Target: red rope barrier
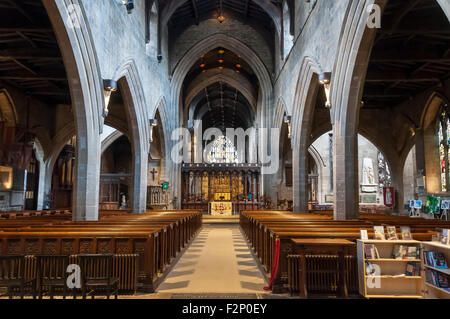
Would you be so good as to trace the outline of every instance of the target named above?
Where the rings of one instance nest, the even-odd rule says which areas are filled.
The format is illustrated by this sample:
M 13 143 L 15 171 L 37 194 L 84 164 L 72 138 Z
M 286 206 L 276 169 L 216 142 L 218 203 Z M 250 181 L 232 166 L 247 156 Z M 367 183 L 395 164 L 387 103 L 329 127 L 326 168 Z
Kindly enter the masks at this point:
M 275 246 L 274 259 L 274 263 L 271 275 L 271 280 L 270 278 L 269 286 L 265 287 L 264 286 L 264 290 L 271 290 L 273 283 L 277 275 L 278 271 L 279 260 L 280 250 L 280 242 L 277 238 Z

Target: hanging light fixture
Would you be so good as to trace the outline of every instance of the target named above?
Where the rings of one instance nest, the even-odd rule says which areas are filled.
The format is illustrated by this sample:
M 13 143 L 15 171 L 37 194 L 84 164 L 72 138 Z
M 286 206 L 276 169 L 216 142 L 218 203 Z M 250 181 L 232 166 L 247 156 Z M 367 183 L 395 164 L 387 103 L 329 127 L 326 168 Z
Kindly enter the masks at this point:
M 158 122 L 157 119 L 151 119 L 149 120 L 150 128 L 150 143 L 154 142 L 153 141 L 153 129 L 158 126 Z
M 219 3 L 220 7 L 219 10 L 219 14 L 218 18 L 217 18 L 220 23 L 223 23 L 225 20 L 226 19 L 223 14 L 222 0 L 220 0 Z
M 319 75 L 319 83 L 324 86 L 324 88 L 326 96 L 326 101 L 327 99 L 325 106 L 329 109 L 331 109 L 330 93 L 331 87 L 331 72 L 324 72 Z
M 117 82 L 115 80 L 107 79 L 103 81 L 104 87 L 104 95 L 105 103 L 103 113 L 103 117 L 105 117 L 108 115 L 109 111 L 109 104 L 112 92 L 116 92 L 118 88 L 117 86 Z
M 219 53 L 219 57 L 218 62 L 221 64 L 225 63 L 224 62 L 224 58 L 223 56 L 225 52 L 223 49 L 221 49 L 217 52 Z
M 291 136 L 291 125 L 292 117 L 290 115 L 286 115 L 285 117 L 284 115 L 284 123 L 287 124 L 288 128 L 288 137 L 290 140 Z
M 205 64 L 204 59 L 204 55 L 202 55 L 201 58 L 201 62 L 200 67 L 203 68 L 207 65 Z

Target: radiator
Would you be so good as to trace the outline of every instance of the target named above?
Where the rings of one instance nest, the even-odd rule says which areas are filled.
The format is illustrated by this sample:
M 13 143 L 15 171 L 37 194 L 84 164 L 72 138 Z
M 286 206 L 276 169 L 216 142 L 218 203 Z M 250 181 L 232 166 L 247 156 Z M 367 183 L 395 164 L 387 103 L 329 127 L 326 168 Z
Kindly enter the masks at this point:
M 113 269 L 113 273 L 115 277 L 119 278 L 119 290 L 125 292 L 130 292 L 135 293 L 137 289 L 138 263 L 139 255 L 135 254 L 130 255 L 115 255 L 114 260 Z
M 318 294 L 338 294 L 339 276 L 339 263 L 338 256 L 328 255 L 306 255 L 307 287 L 309 293 Z M 300 255 L 288 255 L 288 287 L 291 294 L 298 293 L 300 292 Z M 358 273 L 356 256 L 349 256 L 351 255 L 345 257 L 345 270 L 347 277 L 347 286 L 349 294 L 358 294 Z
M 113 261 L 113 273 L 114 277 L 119 278 L 119 290 L 123 293 L 135 293 L 137 289 L 138 269 L 138 261 L 139 255 L 135 254 L 131 254 L 127 255 L 115 255 Z M 25 261 L 25 271 L 24 271 L 26 279 L 32 279 L 37 278 L 37 265 L 35 256 L 26 256 Z M 77 255 L 75 255 L 69 257 L 69 262 L 72 264 L 79 264 Z M 101 273 L 101 269 L 97 269 L 99 275 Z

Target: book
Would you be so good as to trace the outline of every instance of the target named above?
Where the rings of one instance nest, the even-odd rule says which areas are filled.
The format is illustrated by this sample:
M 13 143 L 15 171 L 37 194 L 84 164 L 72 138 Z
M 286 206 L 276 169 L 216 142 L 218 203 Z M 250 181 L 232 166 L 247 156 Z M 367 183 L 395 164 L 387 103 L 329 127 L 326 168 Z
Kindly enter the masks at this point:
M 437 283 L 439 288 L 445 289 L 449 288 L 448 276 L 446 274 L 440 273 L 438 271 L 437 276 Z
M 405 259 L 407 258 L 408 250 L 408 246 L 401 245 L 400 248 L 401 246 L 400 255 L 400 259 Z
M 378 250 L 376 246 L 374 246 L 375 258 L 375 259 L 379 259 L 380 257 L 379 251 Z
M 360 230 L 361 238 L 361 240 L 368 240 L 368 234 L 367 230 Z
M 437 283 L 435 275 L 436 272 L 429 269 L 426 269 L 425 274 L 425 279 L 427 283 L 432 285 L 437 286 Z
M 403 240 L 412 240 L 411 230 L 409 226 L 402 226 L 400 227 L 401 235 Z
M 384 227 L 385 226 L 374 226 L 375 238 L 377 240 L 386 240 L 385 236 Z
M 387 239 L 390 240 L 398 240 L 397 232 L 396 231 L 396 227 L 394 226 L 387 226 Z
M 416 246 L 409 246 L 407 250 L 407 254 L 406 256 L 407 258 L 416 259 L 418 258 L 418 250 Z
M 375 246 L 372 244 L 368 244 L 366 245 L 365 246 L 365 255 L 366 259 L 375 259 Z
M 432 232 L 432 242 L 441 242 L 441 233 L 436 231 L 437 232 Z
M 445 245 L 450 245 L 450 239 L 449 234 L 450 236 L 450 230 L 448 229 L 443 229 L 442 232 L 441 243 Z
M 432 252 L 433 263 L 433 267 L 439 269 L 448 269 L 447 261 L 446 261 L 445 257 L 442 253 L 438 252 Z
M 406 269 L 406 276 L 420 276 L 420 264 L 416 262 L 408 262 Z
M 393 253 L 392 255 L 393 259 L 401 259 L 401 255 L 402 245 L 394 245 L 393 249 Z

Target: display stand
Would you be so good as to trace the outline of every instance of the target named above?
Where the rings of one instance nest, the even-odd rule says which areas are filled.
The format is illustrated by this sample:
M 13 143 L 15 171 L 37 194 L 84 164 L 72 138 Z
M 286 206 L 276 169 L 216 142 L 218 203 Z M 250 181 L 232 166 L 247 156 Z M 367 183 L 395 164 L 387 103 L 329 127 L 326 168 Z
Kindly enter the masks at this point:
M 395 259 L 392 257 L 394 245 L 416 246 L 419 250 L 421 245 L 420 241 L 410 240 L 357 240 L 359 284 L 359 290 L 361 295 L 367 298 L 423 298 L 423 280 L 421 276 L 405 276 L 408 262 L 421 264 L 421 259 Z M 377 249 L 379 253 L 379 258 L 366 259 L 365 250 L 369 244 L 373 244 Z M 366 275 L 366 261 L 380 269 L 378 274 L 372 275 Z
M 426 277 L 423 273 L 423 280 L 425 287 L 425 298 L 430 299 L 450 299 L 450 292 L 436 286 L 432 284 L 426 282 Z M 445 257 L 447 261 L 447 263 L 450 262 L 450 245 L 445 245 L 438 242 L 422 242 L 422 251 L 429 251 L 438 252 L 442 253 Z M 426 264 L 423 259 L 423 268 L 424 270 L 428 269 L 433 271 L 440 272 L 450 277 L 450 269 L 438 269 Z

